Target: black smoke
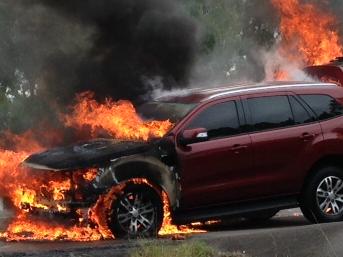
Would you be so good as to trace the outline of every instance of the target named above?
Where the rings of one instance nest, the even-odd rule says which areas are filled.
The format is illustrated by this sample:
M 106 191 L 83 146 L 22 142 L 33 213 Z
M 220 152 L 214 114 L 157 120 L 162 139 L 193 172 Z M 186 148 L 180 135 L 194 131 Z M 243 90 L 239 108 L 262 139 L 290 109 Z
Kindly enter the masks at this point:
M 39 138 L 49 141 L 51 145 L 68 143 L 88 136 L 88 130 L 83 133 L 66 130 L 59 114 L 67 112 L 74 103 L 75 95 L 85 91 L 93 91 L 98 101 L 108 97 L 133 100 L 136 104 L 148 97 L 151 90 L 156 85 L 161 89 L 169 89 L 187 86 L 189 77 L 198 48 L 197 24 L 186 12 L 178 1 L 168 0 L 0 0 L 0 7 L 0 126 L 0 132 L 9 130 L 18 135 L 30 129 Z M 42 131 L 54 131 L 48 136 L 40 136 Z
M 22 4 L 27 8 L 42 6 L 49 12 L 62 17 L 75 26 L 79 26 L 90 34 L 86 38 L 88 46 L 81 49 L 65 52 L 60 48 L 49 52 L 41 61 L 40 70 L 36 72 L 41 90 L 49 98 L 57 99 L 61 103 L 68 104 L 77 93 L 89 90 L 94 91 L 98 100 L 109 96 L 116 99 L 123 98 L 133 100 L 138 100 L 152 89 L 150 81 L 159 81 L 159 85 L 166 89 L 187 86 L 189 76 L 197 47 L 196 26 L 193 20 L 184 14 L 183 10 L 175 2 L 164 0 L 29 0 L 23 0 Z M 39 26 L 32 32 L 41 34 Z M 63 40 L 63 31 L 59 31 L 59 38 Z M 42 29 L 46 30 L 46 26 L 42 25 Z

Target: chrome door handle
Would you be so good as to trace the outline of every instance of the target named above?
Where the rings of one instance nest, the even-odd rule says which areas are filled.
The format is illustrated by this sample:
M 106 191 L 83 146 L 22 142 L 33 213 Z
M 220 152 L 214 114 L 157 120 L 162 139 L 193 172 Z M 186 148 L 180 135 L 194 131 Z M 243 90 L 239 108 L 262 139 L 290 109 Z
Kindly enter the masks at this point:
M 249 147 L 246 145 L 242 145 L 238 144 L 236 145 L 235 145 L 231 147 L 231 152 L 232 150 L 235 154 L 239 154 L 240 152 L 241 151 L 246 149 Z
M 299 137 L 304 141 L 307 141 L 313 139 L 315 136 L 315 134 L 311 134 L 311 133 L 306 132 L 304 133 Z

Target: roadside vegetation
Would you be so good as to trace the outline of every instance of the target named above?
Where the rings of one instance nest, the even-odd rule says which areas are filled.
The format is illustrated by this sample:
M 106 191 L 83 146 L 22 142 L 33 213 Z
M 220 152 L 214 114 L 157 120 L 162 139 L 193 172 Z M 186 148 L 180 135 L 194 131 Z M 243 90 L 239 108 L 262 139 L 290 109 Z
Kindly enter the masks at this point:
M 179 244 L 180 243 L 164 243 L 152 241 L 153 242 L 145 242 L 141 244 L 141 246 L 132 251 L 129 255 L 131 257 L 249 257 L 243 253 L 235 252 L 231 253 L 227 252 L 222 252 L 212 247 L 206 243 L 201 241 L 190 241 Z

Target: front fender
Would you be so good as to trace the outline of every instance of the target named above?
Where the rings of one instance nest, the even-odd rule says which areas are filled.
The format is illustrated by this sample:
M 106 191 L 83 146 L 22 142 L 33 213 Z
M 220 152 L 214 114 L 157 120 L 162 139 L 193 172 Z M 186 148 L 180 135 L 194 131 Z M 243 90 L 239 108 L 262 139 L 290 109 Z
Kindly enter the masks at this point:
M 176 173 L 174 172 L 172 167 L 167 166 L 155 157 L 138 155 L 134 155 L 132 156 L 122 157 L 111 161 L 110 165 L 101 169 L 101 173 L 95 182 L 95 186 L 99 188 L 108 188 L 134 178 L 144 178 L 156 185 L 160 186 L 168 195 L 171 207 L 174 208 L 178 207 L 180 192 L 180 187 L 177 181 Z

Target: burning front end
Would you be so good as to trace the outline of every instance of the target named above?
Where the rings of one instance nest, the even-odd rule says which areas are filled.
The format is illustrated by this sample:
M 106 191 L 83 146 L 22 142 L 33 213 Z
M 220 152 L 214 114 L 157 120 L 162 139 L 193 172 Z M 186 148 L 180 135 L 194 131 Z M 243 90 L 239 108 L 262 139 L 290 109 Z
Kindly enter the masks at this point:
M 17 222 L 12 223 L 23 231 L 32 230 L 32 224 L 28 227 L 21 221 L 28 222 L 27 216 L 54 219 L 60 217 L 81 234 L 87 234 L 89 239 L 110 238 L 114 235 L 119 237 L 134 236 L 141 236 L 157 234 L 163 224 L 171 226 L 171 216 L 168 209 L 176 207 L 179 195 L 177 177 L 172 167 L 167 165 L 166 159 L 168 155 L 159 141 L 154 142 L 134 141 L 124 141 L 108 139 L 97 139 L 65 147 L 56 148 L 44 152 L 32 155 L 25 159 L 21 168 L 23 181 L 28 181 L 15 189 L 15 195 L 11 199 L 15 207 L 20 209 L 21 213 L 18 217 Z M 45 221 L 44 228 L 49 227 Z M 63 228 L 63 233 L 69 229 Z M 74 234 L 67 236 L 73 238 Z M 48 235 L 44 233 L 44 238 Z
M 30 180 L 31 185 L 27 188 L 22 190 L 20 198 L 22 210 L 42 212 L 47 211 L 51 213 L 71 213 L 84 208 L 90 208 L 98 200 L 99 195 L 103 194 L 112 186 L 119 183 L 113 176 L 107 179 L 103 177 L 113 162 L 120 157 L 127 156 L 147 151 L 149 147 L 147 143 L 141 142 L 127 142 L 115 140 L 103 139 L 100 139 L 74 145 L 69 147 L 57 148 L 40 153 L 32 155 L 23 162 L 23 172 Z
M 101 192 L 95 190 L 93 182 L 98 173 L 97 169 L 80 170 L 56 171 L 47 172 L 47 170 L 44 170 L 24 167 L 23 169 L 25 176 L 30 177 L 31 183 L 24 188 L 21 188 L 18 197 L 19 205 L 22 210 L 33 213 L 41 213 L 45 212 L 54 213 L 71 213 L 80 208 L 89 208 L 96 200 Z
M 118 139 L 95 139 L 64 147 L 58 147 L 35 154 L 30 153 L 42 151 L 43 147 L 39 147 L 18 153 L 6 151 L 7 164 L 6 168 L 15 172 L 5 177 L 12 183 L 7 183 L 5 196 L 9 198 L 15 209 L 16 214 L 4 233 L 0 237 L 12 240 L 48 239 L 53 240 L 64 238 L 72 240 L 97 240 L 104 238 L 153 235 L 180 232 L 177 228 L 171 224 L 173 214 L 170 209 L 174 210 L 178 208 L 181 193 L 174 142 L 167 132 L 194 107 L 194 104 L 185 104 L 165 102 L 153 102 L 144 104 L 139 112 L 146 120 L 139 118 L 131 103 L 106 101 L 106 105 L 99 105 L 88 97 L 82 99 L 73 115 L 67 118 L 68 124 L 73 124 L 82 131 L 86 123 L 92 138 L 96 138 L 99 132 L 108 131 L 104 136 Z M 95 123 L 89 124 L 84 121 L 91 121 Z M 19 170 L 18 163 L 22 163 Z M 57 220 L 63 222 L 57 224 Z

